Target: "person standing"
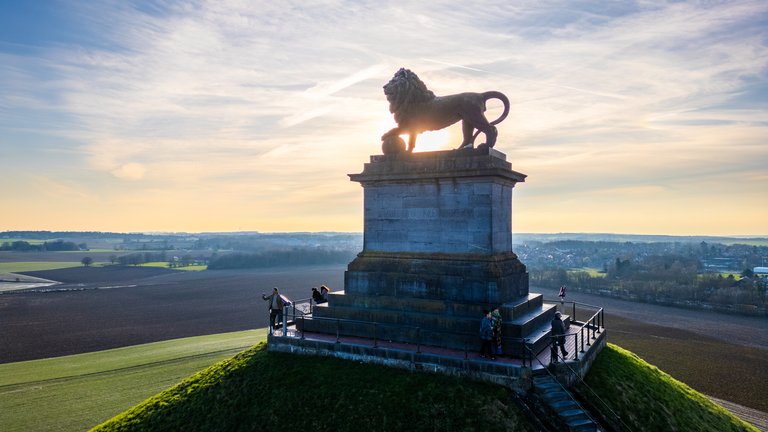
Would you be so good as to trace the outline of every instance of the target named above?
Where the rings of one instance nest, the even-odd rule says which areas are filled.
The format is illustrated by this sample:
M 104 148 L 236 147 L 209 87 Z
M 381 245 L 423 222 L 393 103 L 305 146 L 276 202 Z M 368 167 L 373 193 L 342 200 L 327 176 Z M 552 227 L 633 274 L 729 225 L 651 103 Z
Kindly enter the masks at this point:
M 565 329 L 561 313 L 557 311 L 551 323 L 551 334 L 552 338 L 551 349 L 551 361 L 557 363 L 557 347 L 559 346 L 564 360 L 568 357 L 568 352 L 565 348 Z
M 325 301 L 322 296 L 320 292 L 318 291 L 317 287 L 313 287 L 312 290 L 312 298 L 316 304 L 324 303 Z
M 483 358 L 490 356 L 492 360 L 495 360 L 491 347 L 493 334 L 492 319 L 491 314 L 488 310 L 483 310 L 484 316 L 481 321 L 480 330 L 481 347 L 480 352 L 480 356 Z
M 273 331 L 276 329 L 276 323 L 275 321 L 277 317 L 277 323 L 283 323 L 283 309 L 285 305 L 284 301 L 278 291 L 278 287 L 274 287 L 271 295 L 262 294 L 262 299 L 268 302 L 268 307 L 270 314 L 270 324 Z
M 502 345 L 502 317 L 498 307 L 493 310 L 491 314 L 492 320 L 492 329 L 493 333 L 492 338 L 492 350 L 493 354 L 499 356 L 503 354 Z

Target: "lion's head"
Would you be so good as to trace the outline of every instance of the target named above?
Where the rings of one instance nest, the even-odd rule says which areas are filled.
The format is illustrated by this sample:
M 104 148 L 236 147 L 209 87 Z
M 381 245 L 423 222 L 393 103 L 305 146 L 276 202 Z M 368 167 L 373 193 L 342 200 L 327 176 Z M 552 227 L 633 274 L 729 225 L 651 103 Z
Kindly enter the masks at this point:
M 399 124 L 408 117 L 408 113 L 413 107 L 433 100 L 435 96 L 418 77 L 414 72 L 404 68 L 400 68 L 393 77 L 384 87 L 384 92 L 390 105 L 389 111 L 394 114 L 395 121 Z

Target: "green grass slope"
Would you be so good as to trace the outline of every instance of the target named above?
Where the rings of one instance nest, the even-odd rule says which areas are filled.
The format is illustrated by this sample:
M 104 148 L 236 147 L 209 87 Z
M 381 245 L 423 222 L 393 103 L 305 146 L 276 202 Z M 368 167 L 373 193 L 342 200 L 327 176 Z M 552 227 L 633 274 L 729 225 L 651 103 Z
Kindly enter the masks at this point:
M 448 377 L 408 372 L 401 370 L 334 359 L 292 355 L 268 352 L 264 343 L 200 372 L 172 388 L 97 427 L 91 431 L 271 431 L 284 430 L 331 431 L 534 431 L 514 405 L 505 389 L 499 386 L 465 381 Z
M 92 431 L 262 431 L 285 430 L 338 431 L 497 431 L 534 431 L 514 405 L 506 390 L 501 387 L 435 375 L 412 373 L 400 370 L 333 359 L 271 353 L 261 344 L 206 369 L 97 427 Z M 589 386 L 621 416 L 627 431 L 757 431 L 705 397 L 629 352 L 609 344 L 597 358 L 587 379 Z
M 667 431 L 716 432 L 743 431 L 758 432 L 757 429 L 739 419 L 701 394 L 630 352 L 612 344 L 608 344 L 595 361 L 586 379 L 587 385 L 621 417 L 621 421 L 633 431 Z
M 81 431 L 86 430 L 118 414 L 148 398 L 178 383 L 185 378 L 220 361 L 230 358 L 237 353 L 265 339 L 267 330 L 261 329 L 171 340 L 89 353 L 31 361 L 0 364 L 0 432 L 61 431 Z

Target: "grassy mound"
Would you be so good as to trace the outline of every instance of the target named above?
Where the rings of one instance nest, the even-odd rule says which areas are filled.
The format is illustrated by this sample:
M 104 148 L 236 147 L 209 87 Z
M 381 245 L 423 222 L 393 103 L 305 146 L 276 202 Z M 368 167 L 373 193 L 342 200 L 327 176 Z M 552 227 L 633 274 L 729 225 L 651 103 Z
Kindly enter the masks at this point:
M 308 430 L 315 431 L 436 431 L 530 431 L 535 430 L 517 409 L 506 390 L 497 386 L 328 358 L 298 356 L 267 352 L 265 342 L 206 369 L 97 427 L 91 431 L 163 431 L 167 430 L 206 431 Z M 587 378 L 587 383 L 621 418 L 629 431 L 758 431 L 708 399 L 630 352 L 609 344 L 597 358 Z
M 701 394 L 655 367 L 647 363 L 632 353 L 609 343 L 595 361 L 586 379 L 587 383 L 611 408 L 632 431 L 708 431 L 717 432 L 740 431 L 758 431 L 739 419 Z
M 149 399 L 128 411 L 96 427 L 91 431 L 158 431 L 162 430 L 207 431 L 296 430 L 319 431 L 390 431 L 394 430 L 425 431 L 445 430 L 458 431 L 534 431 L 513 404 L 506 390 L 497 386 L 426 374 L 410 373 L 400 370 L 327 358 L 307 357 L 268 352 L 263 343 L 196 374 L 174 387 Z

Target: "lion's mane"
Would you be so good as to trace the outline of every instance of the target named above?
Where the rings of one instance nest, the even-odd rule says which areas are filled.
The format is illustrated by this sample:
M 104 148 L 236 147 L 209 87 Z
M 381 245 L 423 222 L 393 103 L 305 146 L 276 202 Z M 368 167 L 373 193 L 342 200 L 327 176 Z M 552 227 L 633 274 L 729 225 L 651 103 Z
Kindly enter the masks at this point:
M 384 87 L 384 92 L 390 105 L 389 110 L 394 116 L 395 121 L 399 124 L 406 121 L 410 117 L 410 113 L 420 105 L 430 102 L 436 98 L 435 94 L 429 90 L 416 74 L 402 67 Z

